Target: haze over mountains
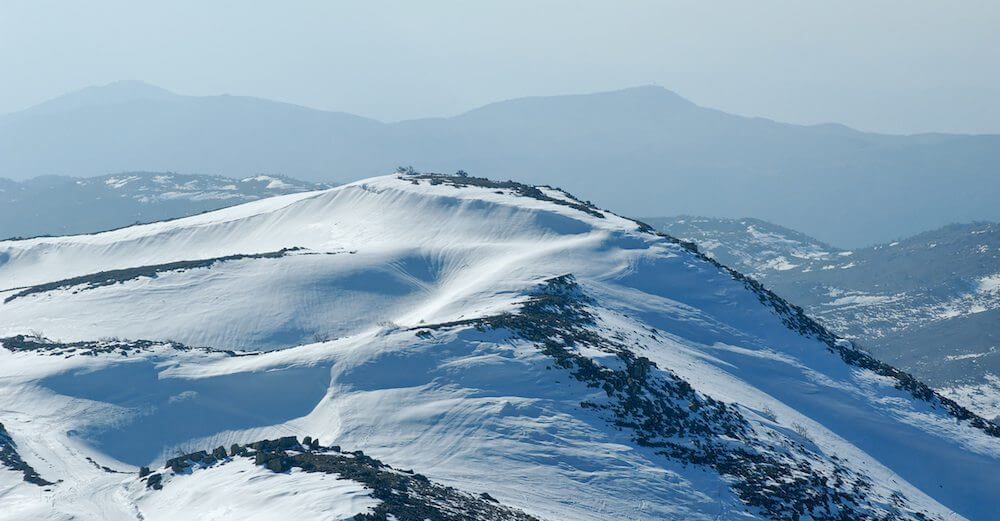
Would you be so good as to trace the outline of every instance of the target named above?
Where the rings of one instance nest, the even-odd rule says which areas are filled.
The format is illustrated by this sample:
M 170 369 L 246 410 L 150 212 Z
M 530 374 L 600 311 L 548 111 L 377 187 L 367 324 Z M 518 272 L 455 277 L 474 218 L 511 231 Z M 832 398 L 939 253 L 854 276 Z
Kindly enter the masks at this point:
M 501 177 L 512 171 L 534 182 L 560 186 L 626 215 L 650 215 L 664 212 L 729 216 L 752 215 L 798 229 L 828 242 L 854 247 L 912 234 L 953 222 L 1000 218 L 994 195 L 1000 191 L 1000 135 L 942 135 L 891 136 L 859 132 L 837 125 L 799 126 L 731 115 L 692 104 L 662 87 L 642 87 L 589 95 L 526 98 L 496 103 L 453 117 L 386 123 L 344 113 L 322 111 L 259 99 L 228 96 L 184 97 L 138 82 L 123 82 L 74 93 L 20 112 L 0 116 L 0 177 L 23 179 L 40 175 L 94 176 L 129 171 L 165 171 L 218 174 L 241 178 L 258 173 L 282 174 L 320 182 L 344 181 L 390 171 L 402 163 L 433 171 L 467 170 L 477 175 Z

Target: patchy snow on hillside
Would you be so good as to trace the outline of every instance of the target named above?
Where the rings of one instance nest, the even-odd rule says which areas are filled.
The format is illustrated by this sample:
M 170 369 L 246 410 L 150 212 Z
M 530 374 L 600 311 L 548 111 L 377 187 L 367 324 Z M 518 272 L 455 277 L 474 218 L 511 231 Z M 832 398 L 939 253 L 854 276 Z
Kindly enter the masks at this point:
M 136 176 L 124 176 L 120 177 L 112 176 L 105 179 L 105 184 L 112 188 L 119 189 L 123 188 L 131 182 L 140 179 Z
M 762 267 L 772 269 L 778 271 L 785 271 L 793 269 L 799 266 L 790 262 L 783 256 L 778 256 L 763 264 Z
M 892 302 L 903 297 L 900 296 L 872 295 L 858 294 L 840 297 L 826 304 L 826 305 L 839 307 L 850 306 L 873 306 Z
M 1000 291 L 1000 274 L 995 274 L 979 279 L 977 288 L 975 289 L 980 293 L 996 292 Z
M 995 421 L 1000 421 L 1000 377 L 991 374 L 987 376 L 987 383 L 973 384 L 940 389 L 941 394 L 960 403 L 968 403 L 984 416 Z

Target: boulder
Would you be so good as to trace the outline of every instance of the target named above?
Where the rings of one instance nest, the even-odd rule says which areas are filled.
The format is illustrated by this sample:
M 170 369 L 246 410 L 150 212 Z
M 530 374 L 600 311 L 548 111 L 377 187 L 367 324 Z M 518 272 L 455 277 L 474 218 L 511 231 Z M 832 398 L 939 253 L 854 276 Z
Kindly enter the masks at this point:
M 147 488 L 151 488 L 155 490 L 159 490 L 163 488 L 162 483 L 162 474 L 158 474 L 149 475 L 146 482 Z
M 260 451 L 255 452 L 255 457 L 254 461 L 255 465 L 260 465 L 264 464 L 269 460 L 272 455 L 271 453 Z
M 186 458 L 192 461 L 197 462 L 203 462 L 208 458 L 208 454 L 204 449 L 199 451 L 193 452 L 186 455 Z
M 222 460 L 226 458 L 227 454 L 225 449 L 222 445 L 213 450 L 212 455 L 216 460 Z
M 270 470 L 274 472 L 283 472 L 288 469 L 287 460 L 284 456 L 280 455 L 274 455 L 267 463 L 266 467 Z
M 167 460 L 166 465 L 168 467 L 175 473 L 180 473 L 190 466 L 188 462 L 188 455 L 183 455 L 185 456 L 180 456 Z
M 260 451 L 288 450 L 292 449 L 300 451 L 301 447 L 295 436 L 287 436 L 272 440 L 264 440 L 255 442 L 249 446 L 255 450 Z
M 277 444 L 276 449 L 280 449 L 284 450 L 291 449 L 301 449 L 301 446 L 295 436 L 286 436 L 288 437 L 283 437 L 276 440 Z

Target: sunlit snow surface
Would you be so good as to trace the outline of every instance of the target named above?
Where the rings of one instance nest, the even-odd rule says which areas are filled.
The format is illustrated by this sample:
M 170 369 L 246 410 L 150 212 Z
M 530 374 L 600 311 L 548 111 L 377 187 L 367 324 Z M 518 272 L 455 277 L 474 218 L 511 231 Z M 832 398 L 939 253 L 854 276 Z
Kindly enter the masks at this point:
M 163 346 L 132 354 L 58 355 L 0 350 L 0 420 L 15 439 L 22 457 L 54 485 L 45 488 L 22 482 L 19 474 L 0 468 L 0 518 L 159 519 L 342 519 L 363 511 L 374 502 L 357 484 L 320 474 L 275 475 L 242 461 L 173 478 L 162 491 L 147 491 L 131 473 L 179 452 L 284 435 L 312 435 L 475 494 L 482 492 L 543 519 L 752 519 L 726 481 L 711 469 L 673 462 L 643 447 L 579 402 L 601 393 L 560 370 L 534 345 L 501 332 L 456 326 L 418 337 L 412 328 L 515 311 L 529 289 L 552 277 L 571 273 L 591 298 L 602 328 L 706 395 L 742 406 L 746 417 L 768 428 L 808 433 L 803 442 L 871 477 L 881 492 L 900 490 L 913 506 L 945 519 L 990 519 L 998 508 L 1000 442 L 874 374 L 845 364 L 820 342 L 792 331 L 740 281 L 684 248 L 609 213 L 602 219 L 574 208 L 491 188 L 462 187 L 385 176 L 323 191 L 277 197 L 188 218 L 91 235 L 0 242 L 0 337 L 27 333 L 67 342 L 113 337 L 177 341 L 189 345 L 241 351 L 242 357 L 214 351 L 179 351 Z M 17 296 L 24 288 L 99 272 L 289 249 L 301 248 L 279 257 L 233 259 L 204 268 L 167 271 L 95 287 L 76 285 Z

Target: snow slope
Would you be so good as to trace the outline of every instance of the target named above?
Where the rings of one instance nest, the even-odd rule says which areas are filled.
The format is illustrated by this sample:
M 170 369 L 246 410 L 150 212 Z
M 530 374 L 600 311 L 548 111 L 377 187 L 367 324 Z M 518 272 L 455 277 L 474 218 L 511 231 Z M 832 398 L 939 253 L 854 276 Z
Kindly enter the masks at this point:
M 298 517 L 340 517 L 370 510 L 377 501 L 356 483 L 338 483 L 324 496 L 323 476 L 293 470 L 275 474 L 241 460 L 175 477 L 161 490 L 145 489 L 135 472 L 180 453 L 285 435 L 316 436 L 472 494 L 484 493 L 540 519 L 796 519 L 873 518 L 990 519 L 998 508 L 1000 429 L 852 348 L 755 283 L 643 225 L 587 205 L 556 189 L 437 176 L 385 176 L 326 190 L 275 197 L 201 215 L 91 235 L 0 242 L 0 393 L 0 417 L 23 459 L 53 486 L 24 483 L 20 473 L 0 468 L 1 518 L 159 519 L 182 507 L 193 518 L 228 517 L 238 511 L 205 510 L 206 502 L 232 506 L 231 497 L 272 498 L 249 512 L 277 513 L 296 493 L 315 509 Z
M 644 220 L 667 234 L 695 243 L 708 255 L 744 273 L 750 274 L 784 297 L 804 307 L 808 313 L 836 333 L 855 340 L 882 359 L 904 369 L 983 416 L 994 419 L 1000 412 L 1000 329 L 1000 224 L 985 222 L 954 224 L 888 243 L 847 251 L 827 245 L 802 233 L 756 219 L 728 219 L 685 216 Z

